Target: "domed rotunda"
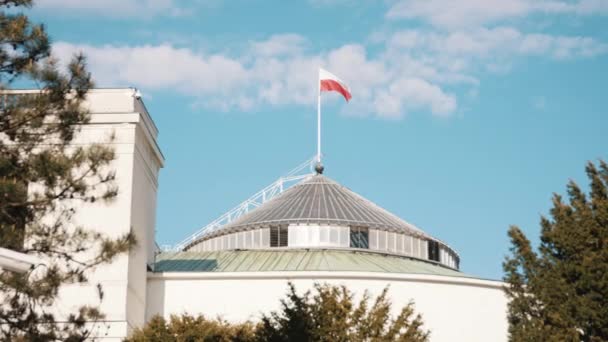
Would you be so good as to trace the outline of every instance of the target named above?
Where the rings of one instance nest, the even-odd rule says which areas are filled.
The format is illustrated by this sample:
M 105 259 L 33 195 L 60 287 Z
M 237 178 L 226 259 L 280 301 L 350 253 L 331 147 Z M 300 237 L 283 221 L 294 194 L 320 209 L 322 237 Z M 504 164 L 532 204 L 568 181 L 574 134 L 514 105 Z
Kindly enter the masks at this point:
M 299 182 L 239 215 L 225 224 L 214 223 L 181 244 L 178 250 L 159 252 L 148 276 L 146 303 L 147 320 L 157 314 L 167 317 L 178 313 L 203 314 L 209 317 L 219 316 L 232 321 L 258 320 L 261 313 L 277 309 L 287 289 L 287 283 L 292 282 L 301 291 L 309 289 L 316 283 L 344 285 L 359 295 L 367 291 L 375 295 L 388 287 L 394 311 L 413 300 L 417 312 L 422 314 L 426 328 L 431 330 L 431 341 L 505 341 L 507 336 L 506 301 L 502 282 L 477 278 L 460 271 L 460 257 L 450 246 L 322 174 L 323 169 L 318 167 L 316 174 L 305 175 Z
M 415 226 L 401 219 L 322 174 L 317 174 L 290 188 L 281 194 L 233 222 L 189 244 L 184 250 L 195 252 L 204 252 L 234 250 L 271 250 L 275 249 L 290 250 L 294 249 L 352 251 L 363 251 L 394 256 L 405 256 L 411 259 L 454 270 L 458 270 L 459 260 L 458 254 L 446 244 L 424 232 Z

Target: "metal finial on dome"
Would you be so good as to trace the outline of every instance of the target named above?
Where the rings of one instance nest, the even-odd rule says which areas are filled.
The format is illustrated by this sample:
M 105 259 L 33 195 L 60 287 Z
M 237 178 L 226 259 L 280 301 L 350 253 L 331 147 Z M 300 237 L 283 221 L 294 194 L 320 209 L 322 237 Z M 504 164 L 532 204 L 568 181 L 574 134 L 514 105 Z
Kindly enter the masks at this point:
M 315 166 L 315 170 L 317 174 L 322 174 L 324 170 L 324 167 L 321 162 L 317 162 Z

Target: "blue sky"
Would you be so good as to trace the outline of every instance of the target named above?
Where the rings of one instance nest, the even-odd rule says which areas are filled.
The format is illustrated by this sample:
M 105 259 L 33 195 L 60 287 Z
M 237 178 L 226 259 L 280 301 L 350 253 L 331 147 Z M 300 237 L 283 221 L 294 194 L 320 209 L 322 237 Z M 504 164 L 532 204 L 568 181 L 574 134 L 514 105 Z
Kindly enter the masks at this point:
M 38 0 L 38 6 L 29 13 L 37 20 L 45 22 L 54 42 L 54 54 L 63 60 L 79 50 L 85 52 L 98 87 L 131 86 L 141 89 L 146 104 L 160 130 L 159 143 L 168 160 L 161 174 L 158 202 L 157 239 L 160 244 L 175 244 L 315 153 L 317 67 L 323 66 L 349 83 L 354 98 L 348 105 L 336 95 L 323 95 L 325 174 L 450 244 L 460 253 L 464 272 L 495 279 L 502 276 L 501 262 L 508 251 L 507 228 L 514 223 L 536 240 L 540 215 L 548 211 L 552 192 L 563 193 L 569 178 L 585 185 L 584 165 L 588 160 L 608 159 L 608 107 L 606 79 L 608 75 L 608 0 L 386 0 L 236 1 L 214 0 L 188 1 L 164 0 Z

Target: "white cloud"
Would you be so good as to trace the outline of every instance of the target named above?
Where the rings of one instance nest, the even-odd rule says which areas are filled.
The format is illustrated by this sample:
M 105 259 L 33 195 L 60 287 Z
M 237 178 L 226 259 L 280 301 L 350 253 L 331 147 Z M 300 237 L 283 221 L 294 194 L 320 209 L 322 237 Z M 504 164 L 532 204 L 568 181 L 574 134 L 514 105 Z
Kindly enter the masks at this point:
M 251 44 L 252 52 L 257 55 L 268 56 L 295 55 L 302 53 L 307 42 L 307 40 L 302 36 L 295 34 L 278 34 L 270 37 L 269 40 L 252 42 Z
M 85 12 L 91 14 L 115 17 L 138 17 L 142 18 L 159 15 L 166 15 L 177 16 L 185 14 L 189 11 L 184 5 L 184 1 L 170 0 L 35 0 L 35 8 L 59 12 L 64 14 Z
M 90 66 L 99 86 L 118 85 L 131 85 L 139 87 L 145 91 L 156 90 L 173 90 L 195 97 L 197 104 L 222 110 L 249 110 L 261 105 L 279 106 L 293 104 L 312 106 L 316 98 L 318 66 L 323 66 L 342 76 L 348 82 L 355 96 L 352 105 L 346 106 L 346 114 L 363 114 L 387 117 L 400 117 L 410 110 L 429 111 L 435 115 L 444 116 L 451 114 L 456 108 L 456 100 L 454 96 L 446 94 L 439 86 L 430 81 L 417 78 L 408 78 L 395 68 L 387 69 L 386 62 L 380 59 L 369 59 L 362 45 L 348 45 L 320 54 L 306 54 L 302 52 L 307 42 L 304 38 L 292 35 L 272 37 L 266 41 L 251 43 L 252 48 L 247 54 L 237 58 L 224 55 L 196 53 L 189 49 L 177 48 L 167 44 L 134 46 L 105 46 L 77 45 L 59 41 L 54 46 L 54 54 L 64 61 L 75 52 L 82 51 L 87 55 Z M 278 42 L 286 43 L 282 47 Z
M 428 107 L 433 114 L 437 116 L 449 116 L 456 110 L 457 104 L 454 96 L 446 93 L 438 86 L 430 83 L 425 80 L 417 78 L 403 78 L 395 81 L 386 89 L 381 90 L 374 100 L 375 107 L 381 115 L 388 117 L 402 117 L 404 109 L 409 110 L 413 110 Z
M 453 60 L 460 58 L 469 59 L 494 59 L 503 57 L 524 56 L 547 56 L 559 59 L 582 57 L 592 57 L 608 52 L 608 45 L 590 37 L 549 35 L 537 33 L 531 34 L 523 33 L 512 27 L 498 27 L 493 29 L 481 28 L 462 30 L 454 30 L 447 33 L 435 31 L 421 30 L 414 30 L 398 31 L 388 38 L 389 51 L 399 54 L 405 51 L 420 51 L 431 56 L 446 56 Z M 455 70 L 466 67 L 468 61 L 460 59 L 460 66 L 455 66 Z
M 444 27 L 475 27 L 514 18 L 521 18 L 532 13 L 547 13 L 551 14 L 562 13 L 568 13 L 581 15 L 602 14 L 608 14 L 608 0 L 581 0 L 575 1 L 553 0 L 425 0 L 401 0 L 393 3 L 386 16 L 390 18 L 418 19 L 428 22 L 435 26 Z
M 466 93 L 477 92 L 480 74 L 486 71 L 506 72 L 519 57 L 534 56 L 562 59 L 594 56 L 608 51 L 607 46 L 587 37 L 552 36 L 543 34 L 525 34 L 510 26 L 490 29 L 468 29 L 449 32 L 422 30 L 405 30 L 383 36 L 379 51 L 370 56 L 368 47 L 358 44 L 347 44 L 332 50 L 315 53 L 310 52 L 310 42 L 304 37 L 294 34 L 274 35 L 263 41 L 251 41 L 238 53 L 203 53 L 167 44 L 153 45 L 121 46 L 110 45 L 102 46 L 78 45 L 62 42 L 54 44 L 54 53 L 64 60 L 76 51 L 84 51 L 99 86 L 120 85 L 134 85 L 145 91 L 175 91 L 193 97 L 198 105 L 229 111 L 234 109 L 246 111 L 265 106 L 305 105 L 313 107 L 316 99 L 318 66 L 322 66 L 343 78 L 351 88 L 354 100 L 342 110 L 349 115 L 373 115 L 388 118 L 399 118 L 412 111 L 429 112 L 436 116 L 450 116 L 458 110 L 459 100 L 455 94 L 458 89 Z

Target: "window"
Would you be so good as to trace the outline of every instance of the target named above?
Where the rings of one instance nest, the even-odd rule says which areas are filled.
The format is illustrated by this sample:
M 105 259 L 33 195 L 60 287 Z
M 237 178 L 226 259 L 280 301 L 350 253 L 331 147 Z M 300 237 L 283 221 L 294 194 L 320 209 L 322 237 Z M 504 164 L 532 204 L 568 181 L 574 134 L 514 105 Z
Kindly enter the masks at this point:
M 273 247 L 284 247 L 288 246 L 288 231 L 287 227 L 271 227 L 270 230 L 270 246 Z
M 359 227 L 350 227 L 350 248 L 360 248 L 369 249 L 369 232 L 367 228 Z
M 428 258 L 429 260 L 438 261 L 440 260 L 440 254 L 439 243 L 436 241 L 429 240 L 428 243 Z
M 286 227 L 280 227 L 279 230 L 279 247 L 284 247 L 288 246 L 288 228 Z

